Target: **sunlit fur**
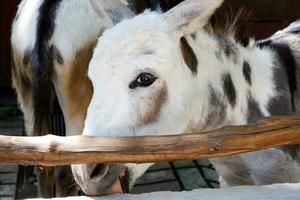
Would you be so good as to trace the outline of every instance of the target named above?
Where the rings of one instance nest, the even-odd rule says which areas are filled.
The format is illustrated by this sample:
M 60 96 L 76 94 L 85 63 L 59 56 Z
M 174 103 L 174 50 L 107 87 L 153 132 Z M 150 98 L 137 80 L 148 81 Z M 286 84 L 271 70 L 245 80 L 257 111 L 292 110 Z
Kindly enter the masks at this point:
M 182 134 L 197 131 L 211 130 L 228 125 L 240 125 L 245 124 L 255 118 L 260 118 L 271 115 L 270 102 L 277 98 L 282 99 L 287 98 L 289 94 L 288 90 L 279 93 L 276 83 L 275 71 L 284 67 L 278 63 L 277 53 L 269 48 L 262 48 L 257 45 L 242 46 L 233 39 L 207 32 L 203 28 L 208 22 L 209 18 L 221 4 L 222 0 L 187 0 L 165 14 L 154 12 L 146 12 L 131 19 L 123 21 L 105 32 L 99 41 L 90 64 L 88 74 L 93 84 L 94 92 L 85 123 L 84 134 L 98 136 L 132 136 Z M 222 185 L 268 184 L 280 182 L 300 182 L 300 171 L 297 161 L 288 153 L 279 148 L 228 158 L 212 160 L 222 178 Z M 196 76 L 186 64 L 180 49 L 180 40 L 184 36 L 196 54 L 198 63 Z M 142 123 L 141 113 L 151 112 L 152 107 L 158 103 L 157 99 L 153 98 L 163 87 L 166 92 L 165 100 L 156 114 L 156 119 L 150 123 Z M 130 89 L 129 85 L 142 72 L 152 73 L 159 78 L 150 87 Z M 137 177 L 141 175 L 149 165 L 135 165 L 132 169 L 131 186 Z M 251 82 L 245 78 L 243 66 L 251 65 Z M 283 109 L 285 113 L 290 113 L 290 106 Z M 249 115 L 255 111 L 254 116 Z

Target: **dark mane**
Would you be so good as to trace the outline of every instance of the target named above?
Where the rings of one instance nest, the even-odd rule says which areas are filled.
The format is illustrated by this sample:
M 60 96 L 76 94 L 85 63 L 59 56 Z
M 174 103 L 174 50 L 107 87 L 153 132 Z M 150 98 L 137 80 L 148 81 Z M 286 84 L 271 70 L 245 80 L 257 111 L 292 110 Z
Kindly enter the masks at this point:
M 222 13 L 217 12 L 211 19 L 209 24 L 207 25 L 206 25 L 205 29 L 208 33 L 217 35 L 226 38 L 230 38 L 240 43 L 244 46 L 248 46 L 249 42 L 249 36 L 246 31 L 245 25 L 240 19 L 242 15 L 244 16 L 248 16 L 250 15 L 245 12 L 245 10 L 241 9 L 236 12 L 234 12 L 231 8 L 227 13 L 221 12 Z
M 132 0 L 130 1 L 129 1 L 133 9 L 134 10 L 138 13 L 140 13 L 144 11 L 145 9 L 156 10 L 166 11 L 172 8 L 183 1 L 184 0 Z
M 245 46 L 247 46 L 249 42 L 248 36 L 243 25 L 240 20 L 240 16 L 242 15 L 247 18 L 248 14 L 242 9 L 238 10 L 236 13 L 233 9 L 229 8 L 227 13 L 217 11 L 215 15 L 211 19 L 209 24 L 204 28 L 208 33 L 215 34 L 219 36 L 228 38 L 232 38 L 239 42 Z M 128 2 L 130 2 L 132 9 L 136 11 L 136 13 L 142 13 L 145 9 L 149 9 L 153 11 L 161 12 L 165 12 L 171 9 L 175 6 L 182 2 L 184 0 L 132 0 Z

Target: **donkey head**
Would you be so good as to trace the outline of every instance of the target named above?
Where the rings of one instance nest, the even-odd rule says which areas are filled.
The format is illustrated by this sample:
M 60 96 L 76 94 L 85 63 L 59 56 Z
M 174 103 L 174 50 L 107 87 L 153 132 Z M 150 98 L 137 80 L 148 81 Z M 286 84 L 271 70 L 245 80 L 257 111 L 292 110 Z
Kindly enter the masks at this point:
M 189 123 L 190 116 L 193 112 L 192 100 L 197 89 L 197 68 L 200 64 L 184 36 L 189 35 L 202 28 L 208 23 L 209 19 L 216 9 L 222 4 L 223 0 L 186 0 L 164 14 L 156 12 L 146 12 L 131 19 L 125 20 L 105 31 L 99 41 L 90 64 L 88 74 L 93 84 L 94 93 L 89 107 L 83 135 L 104 136 L 136 136 L 181 133 L 185 131 Z M 87 172 L 86 176 L 78 175 L 77 179 L 82 188 L 92 187 L 99 188 L 111 185 L 118 175 L 119 169 L 116 165 L 82 165 L 73 168 L 73 173 Z M 136 178 L 144 173 L 148 165 L 132 165 L 127 165 L 130 186 L 132 186 Z M 101 189 L 95 190 L 86 189 L 86 192 L 94 194 L 101 193 Z M 105 180 L 109 180 L 105 186 L 101 185 Z

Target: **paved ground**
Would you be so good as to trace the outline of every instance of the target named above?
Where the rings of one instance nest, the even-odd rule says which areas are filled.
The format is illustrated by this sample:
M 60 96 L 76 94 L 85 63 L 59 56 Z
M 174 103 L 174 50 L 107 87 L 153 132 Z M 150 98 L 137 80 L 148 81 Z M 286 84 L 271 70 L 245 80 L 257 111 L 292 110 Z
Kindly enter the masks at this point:
M 138 180 L 133 192 L 137 194 L 142 193 L 152 192 L 159 191 L 174 191 L 191 190 L 201 188 L 219 188 L 218 175 L 209 161 L 203 160 L 205 161 L 179 161 L 168 163 L 161 163 L 157 164 L 150 168 L 146 174 Z
M 17 165 L 0 165 L 0 198 L 1 200 L 10 199 L 15 199 L 16 197 L 17 184 L 19 168 Z M 14 117 L 12 118 L 4 119 L 0 120 L 0 135 L 12 135 L 21 136 L 23 133 L 23 121 L 21 117 Z
M 0 198 L 1 200 L 8 199 L 15 199 L 16 192 L 17 178 L 18 170 L 18 166 L 14 165 L 1 165 L 0 168 Z
M 159 163 L 150 168 L 146 174 L 138 180 L 133 192 L 134 194 L 161 191 L 174 191 L 191 190 L 201 188 L 219 188 L 218 176 L 216 172 L 209 161 L 176 161 L 178 162 L 164 163 Z M 36 197 L 37 193 L 36 186 L 36 178 L 33 172 L 33 167 L 28 167 L 12 165 L 0 166 L 0 199 L 29 198 Z M 22 117 L 20 116 L 9 118 L 5 117 L 1 117 L 9 114 L 15 114 L 19 112 L 10 108 L 14 106 L 13 102 L 8 107 L 4 107 L 0 100 L 0 136 L 1 135 L 23 135 L 23 124 Z

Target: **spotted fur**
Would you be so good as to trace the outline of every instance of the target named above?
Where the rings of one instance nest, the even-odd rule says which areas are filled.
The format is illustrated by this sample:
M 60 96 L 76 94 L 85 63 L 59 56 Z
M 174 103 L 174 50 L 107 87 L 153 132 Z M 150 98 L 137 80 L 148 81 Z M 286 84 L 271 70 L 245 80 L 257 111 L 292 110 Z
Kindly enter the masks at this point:
M 226 95 L 231 106 L 234 107 L 236 103 L 236 96 L 237 96 L 235 87 L 232 80 L 231 75 L 229 73 L 225 73 L 222 77 L 223 86 L 224 94 Z
M 13 60 L 13 84 L 17 93 L 19 102 L 24 115 L 26 131 L 27 135 L 43 135 L 51 133 L 52 126 L 58 126 L 52 122 L 53 107 L 55 98 L 57 98 L 63 114 L 63 118 L 66 125 L 66 136 L 77 135 L 82 133 L 85 118 L 88 105 L 93 91 L 91 83 L 87 76 L 87 68 L 92 55 L 93 49 L 98 38 L 105 29 L 124 18 L 132 16 L 132 12 L 128 9 L 126 1 L 118 0 L 96 0 L 100 7 L 99 9 L 110 11 L 110 16 L 115 16 L 115 18 L 106 20 L 108 18 L 99 16 L 89 0 L 84 1 L 80 0 L 36 0 L 34 1 L 24 0 L 20 3 L 16 17 L 13 23 L 11 41 L 13 52 L 12 56 Z M 45 184 L 40 184 L 43 197 L 53 197 L 53 185 L 55 184 L 52 171 L 46 170 L 41 173 L 45 177 L 39 176 L 39 182 Z M 61 187 L 61 192 L 69 192 L 73 195 L 72 191 L 64 190 Z M 62 180 L 61 182 L 70 180 Z
M 248 99 L 248 112 L 247 116 L 248 114 L 247 122 L 249 123 L 253 123 L 258 121 L 258 120 L 263 118 L 264 116 L 258 104 L 253 98 L 251 95 L 252 94 L 249 94 Z
M 250 64 L 246 61 L 244 61 L 243 66 L 243 74 L 247 83 L 251 86 L 252 85 L 251 74 L 251 68 Z
M 193 74 L 197 74 L 198 62 L 197 58 L 192 48 L 189 44 L 186 38 L 182 37 L 180 40 L 180 44 L 182 53 L 182 55 L 186 64 Z
M 205 123 L 205 125 L 204 130 L 209 129 L 210 129 L 213 127 L 219 126 L 219 125 L 224 123 L 226 116 L 226 109 L 228 105 L 222 100 L 222 96 L 211 86 L 209 86 L 209 91 L 210 95 L 209 100 L 210 103 L 209 104 L 210 107 L 214 107 L 216 109 L 213 109 L 209 110 L 209 112 L 207 116 L 207 120 Z
M 278 36 L 260 43 L 250 43 L 246 47 L 227 35 L 212 31 L 208 31 L 206 27 L 210 17 L 218 7 L 222 4 L 223 0 L 187 0 L 165 13 L 147 11 L 129 20 L 123 21 L 105 32 L 99 41 L 90 64 L 88 73 L 94 88 L 94 92 L 88 112 L 84 130 L 84 134 L 102 136 L 139 136 L 164 134 L 168 135 L 176 133 L 181 134 L 196 131 L 210 130 L 228 125 L 241 125 L 253 122 L 268 116 L 282 114 L 296 114 L 299 100 L 298 82 L 300 62 L 300 36 L 295 35 L 298 25 L 293 25 L 292 31 L 283 31 L 280 35 L 280 48 L 270 45 L 279 43 Z M 293 147 L 285 149 L 280 147 L 228 158 L 212 160 L 222 179 L 223 186 L 253 184 L 257 185 L 286 182 L 300 182 L 299 159 L 297 149 Z M 152 123 L 141 123 L 140 113 L 149 111 L 156 105 L 154 96 L 159 96 L 162 87 L 167 91 L 168 97 Z M 140 73 L 150 73 L 157 77 L 156 81 L 146 87 L 139 87 L 129 90 L 128 85 L 137 78 Z M 146 170 L 145 166 L 136 165 L 134 177 Z M 143 54 L 146 48 L 152 54 Z M 195 58 L 197 58 L 197 71 L 195 67 Z M 186 47 L 183 52 L 182 45 Z M 134 182 L 135 178 L 129 179 Z

